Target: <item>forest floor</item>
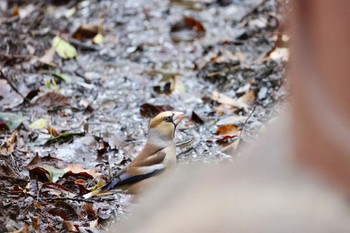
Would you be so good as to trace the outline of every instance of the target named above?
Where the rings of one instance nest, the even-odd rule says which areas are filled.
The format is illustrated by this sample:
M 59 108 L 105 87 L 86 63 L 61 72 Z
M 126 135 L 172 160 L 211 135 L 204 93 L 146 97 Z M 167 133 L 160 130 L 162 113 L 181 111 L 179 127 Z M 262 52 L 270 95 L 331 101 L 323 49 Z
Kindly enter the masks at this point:
M 168 110 L 184 111 L 188 117 L 178 128 L 176 135 L 178 159 L 180 163 L 198 162 L 203 163 L 232 162 L 232 157 L 237 156 L 242 145 L 249 146 L 264 129 L 266 124 L 284 108 L 288 93 L 285 70 L 289 55 L 286 46 L 289 39 L 284 32 L 284 16 L 289 6 L 277 0 L 199 0 L 83 1 L 73 0 L 29 1 L 7 0 L 0 3 L 0 232 L 98 232 L 108 228 L 110 220 L 122 217 L 131 198 L 124 193 L 84 200 L 81 196 L 100 181 L 107 180 L 134 158 L 145 143 L 149 119 L 161 111 Z

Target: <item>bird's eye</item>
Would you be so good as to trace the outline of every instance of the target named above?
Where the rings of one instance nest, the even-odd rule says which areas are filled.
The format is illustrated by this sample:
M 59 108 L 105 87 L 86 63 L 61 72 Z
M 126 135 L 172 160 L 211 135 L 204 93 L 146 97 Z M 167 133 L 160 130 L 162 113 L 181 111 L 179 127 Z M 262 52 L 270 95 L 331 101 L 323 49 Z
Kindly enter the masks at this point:
M 172 122 L 172 120 L 173 122 L 172 117 L 168 116 L 166 117 L 164 117 L 164 121 L 168 122 Z

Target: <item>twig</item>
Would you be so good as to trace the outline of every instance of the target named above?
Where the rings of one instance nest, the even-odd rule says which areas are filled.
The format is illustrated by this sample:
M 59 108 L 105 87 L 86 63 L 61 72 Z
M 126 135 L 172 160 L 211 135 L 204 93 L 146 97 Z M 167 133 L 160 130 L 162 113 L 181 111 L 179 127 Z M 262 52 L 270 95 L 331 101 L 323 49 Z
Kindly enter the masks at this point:
M 12 89 L 24 99 L 25 102 L 26 100 L 29 104 L 29 100 L 27 100 L 27 98 L 22 95 L 19 91 L 11 82 L 3 72 L 4 71 L 0 70 L 0 79 L 5 79 Z
M 32 55 L 28 55 L 16 54 L 0 53 L 0 56 L 5 58 L 8 59 L 21 59 L 25 60 L 26 59 L 37 58 L 36 56 Z
M 82 198 L 78 198 L 62 197 L 56 197 L 52 198 L 48 197 L 46 198 L 40 198 L 40 200 L 47 201 L 51 201 L 64 200 L 68 200 L 82 202 L 86 202 L 93 203 L 94 201 L 87 199 Z
M 241 131 L 240 132 L 239 137 L 241 140 L 241 137 L 245 128 L 246 128 L 247 123 L 249 119 L 253 114 L 256 108 L 256 106 L 254 106 L 251 112 L 245 121 L 243 125 L 243 127 Z

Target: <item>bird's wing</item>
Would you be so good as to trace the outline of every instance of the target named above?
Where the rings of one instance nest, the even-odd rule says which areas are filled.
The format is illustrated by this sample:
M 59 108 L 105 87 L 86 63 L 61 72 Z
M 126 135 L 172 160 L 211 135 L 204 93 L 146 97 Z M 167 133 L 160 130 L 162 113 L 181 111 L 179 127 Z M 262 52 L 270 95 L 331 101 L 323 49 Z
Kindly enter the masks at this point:
M 144 179 L 148 178 L 157 174 L 163 171 L 165 167 L 163 163 L 162 163 L 166 156 L 166 153 L 161 150 L 154 154 L 145 158 L 141 160 L 136 160 L 129 164 L 126 168 L 122 170 L 109 182 L 101 189 L 106 190 L 110 190 L 122 185 L 131 184 Z

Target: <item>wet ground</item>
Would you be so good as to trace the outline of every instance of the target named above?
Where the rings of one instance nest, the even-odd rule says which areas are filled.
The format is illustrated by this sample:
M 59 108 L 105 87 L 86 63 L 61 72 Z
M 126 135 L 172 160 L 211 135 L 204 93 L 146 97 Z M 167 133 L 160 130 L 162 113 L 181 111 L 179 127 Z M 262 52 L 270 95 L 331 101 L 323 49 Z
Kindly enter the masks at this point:
M 101 231 L 107 219 L 122 216 L 130 197 L 121 194 L 93 200 L 80 200 L 80 196 L 100 180 L 108 180 L 111 175 L 131 161 L 144 144 L 149 119 L 160 111 L 172 109 L 185 112 L 188 117 L 179 127 L 176 135 L 178 157 L 181 164 L 196 161 L 208 163 L 218 161 L 231 162 L 230 158 L 237 155 L 241 146 L 247 146 L 255 140 L 268 122 L 283 108 L 287 93 L 285 77 L 285 63 L 288 59 L 287 37 L 283 31 L 283 14 L 287 6 L 275 0 L 249 0 L 149 1 L 54 1 L 44 4 L 40 1 L 1 1 L 0 50 L 0 128 L 1 132 L 0 163 L 0 219 L 1 231 L 21 229 L 32 231 Z

